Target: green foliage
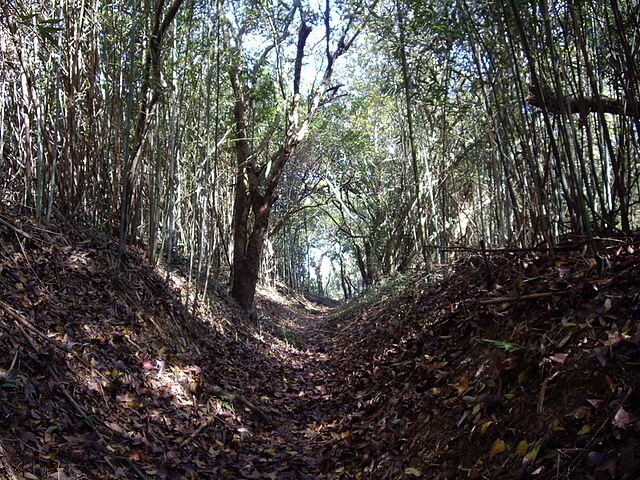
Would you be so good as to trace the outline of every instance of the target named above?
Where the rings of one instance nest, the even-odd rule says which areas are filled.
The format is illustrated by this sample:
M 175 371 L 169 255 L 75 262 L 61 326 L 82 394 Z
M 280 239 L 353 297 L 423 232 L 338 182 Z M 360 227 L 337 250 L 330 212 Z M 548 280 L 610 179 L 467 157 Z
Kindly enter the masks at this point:
M 8 2 L 4 4 L 0 13 L 0 24 L 4 24 L 13 35 L 22 35 L 28 32 L 36 35 L 46 44 L 54 47 L 57 43 L 56 34 L 63 30 L 62 23 L 64 19 L 52 17 L 41 6 L 39 10 L 34 10 L 34 6 L 30 3 L 26 4 L 22 1 L 16 1 L 14 2 Z
M 410 275 L 398 275 L 392 278 L 386 278 L 370 288 L 366 289 L 363 293 L 348 301 L 336 309 L 330 316 L 331 319 L 342 319 L 354 317 L 363 311 L 369 309 L 376 304 L 398 295 L 407 289 L 415 289 L 417 283 L 422 280 L 422 276 Z
M 300 333 L 286 326 L 282 326 L 282 338 L 286 344 L 291 344 L 295 344 L 294 345 L 303 343 L 305 339 Z
M 638 142 L 635 118 L 623 110 L 638 103 L 637 53 L 638 3 L 627 0 L 579 3 L 510 1 L 501 3 L 412 0 L 371 4 L 372 17 L 339 70 L 340 97 L 325 106 L 281 178 L 270 235 L 276 251 L 271 271 L 302 288 L 313 288 L 313 269 L 322 257 L 328 267 L 323 287 L 333 295 L 349 297 L 382 280 L 434 261 L 449 261 L 440 252 L 442 247 L 476 245 L 482 238 L 488 246 L 552 244 L 564 233 L 590 234 L 590 228 L 627 228 L 638 222 Z M 148 237 L 153 257 L 160 248 L 158 237 L 191 258 L 188 265 L 201 270 L 211 261 L 216 272 L 228 271 L 235 175 L 234 101 L 228 70 L 238 66 L 247 100 L 248 138 L 255 153 L 248 159 L 258 176 L 265 175 L 288 130 L 296 36 L 302 14 L 314 28 L 303 63 L 302 116 L 326 58 L 321 5 L 259 0 L 234 0 L 223 3 L 184 2 L 152 66 L 160 72 L 149 76 L 149 45 L 157 13 L 151 1 L 57 2 L 5 1 L 0 9 L 0 32 L 5 50 L 2 59 L 2 193 L 18 204 L 33 205 L 32 199 L 51 197 L 50 211 L 58 210 L 111 232 L 117 230 L 128 148 L 138 141 L 132 235 Z M 618 112 L 563 111 L 558 105 L 532 105 L 531 92 L 538 86 L 555 99 L 601 100 L 600 105 L 622 106 Z M 333 19 L 344 19 L 353 2 L 340 1 Z M 331 42 L 341 29 L 333 28 Z
M 268 128 L 274 122 L 278 108 L 274 75 L 264 66 L 258 74 L 253 88 L 254 108 L 254 122 L 258 125 L 263 125 Z
M 481 339 L 484 341 L 492 344 L 510 353 L 523 350 L 527 347 L 515 343 L 495 340 L 491 339 Z

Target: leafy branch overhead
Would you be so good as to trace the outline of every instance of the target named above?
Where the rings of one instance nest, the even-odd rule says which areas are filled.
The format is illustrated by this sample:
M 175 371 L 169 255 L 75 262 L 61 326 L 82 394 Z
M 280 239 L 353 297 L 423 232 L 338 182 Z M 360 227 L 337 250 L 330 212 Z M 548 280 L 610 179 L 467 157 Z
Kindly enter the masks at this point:
M 228 71 L 235 100 L 234 109 L 235 130 L 236 180 L 233 213 L 233 266 L 232 295 L 244 309 L 251 310 L 258 280 L 263 247 L 269 227 L 269 222 L 279 183 L 285 168 L 298 146 L 308 133 L 311 122 L 327 93 L 335 94 L 337 87 L 331 85 L 335 61 L 348 50 L 355 40 L 362 26 L 353 22 L 351 15 L 344 26 L 337 41 L 333 39 L 333 28 L 331 24 L 331 4 L 327 2 L 324 14 L 324 36 L 327 47 L 325 63 L 321 64 L 321 85 L 309 87 L 308 102 L 305 107 L 302 102 L 302 84 L 303 62 L 307 52 L 307 43 L 313 28 L 307 21 L 308 13 L 301 3 L 295 2 L 286 16 L 273 11 L 270 23 L 275 29 L 277 42 L 267 44 L 258 55 L 251 74 L 246 70 L 250 59 L 242 57 L 243 48 L 241 34 L 243 27 L 239 25 L 236 33 L 231 32 L 232 25 L 226 23 L 226 39 L 235 41 L 234 50 L 240 54 L 241 58 L 232 62 Z M 255 131 L 255 86 L 259 84 L 255 70 L 268 62 L 270 53 L 291 35 L 293 22 L 297 17 L 299 23 L 294 49 L 292 90 L 281 89 L 282 99 L 277 103 L 288 107 L 282 116 L 276 115 L 271 124 L 265 126 L 266 136 L 257 144 L 251 140 L 251 131 Z M 285 117 L 287 122 L 281 136 L 273 137 L 280 128 L 281 117 Z M 282 17 L 286 18 L 284 22 L 276 21 Z M 332 41 L 336 46 L 332 50 Z

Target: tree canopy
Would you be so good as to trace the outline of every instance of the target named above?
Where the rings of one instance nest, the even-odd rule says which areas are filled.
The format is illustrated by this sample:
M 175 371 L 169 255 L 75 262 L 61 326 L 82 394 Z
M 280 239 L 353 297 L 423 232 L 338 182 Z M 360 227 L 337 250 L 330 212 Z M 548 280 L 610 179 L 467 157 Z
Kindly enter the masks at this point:
M 600 2 L 502 0 L 490 2 L 441 0 L 305 2 L 238 0 L 111 1 L 98 0 L 4 1 L 0 10 L 0 197 L 4 203 L 33 209 L 45 229 L 54 211 L 80 226 L 90 226 L 120 237 L 122 252 L 128 243 L 143 242 L 152 260 L 185 264 L 199 294 L 188 301 L 198 304 L 210 278 L 229 281 L 235 299 L 250 311 L 257 281 L 283 281 L 296 288 L 345 298 L 358 294 L 381 279 L 449 260 L 464 248 L 554 248 L 566 241 L 580 241 L 597 253 L 594 238 L 618 231 L 628 232 L 638 225 L 640 112 L 639 31 L 638 2 L 619 0 Z

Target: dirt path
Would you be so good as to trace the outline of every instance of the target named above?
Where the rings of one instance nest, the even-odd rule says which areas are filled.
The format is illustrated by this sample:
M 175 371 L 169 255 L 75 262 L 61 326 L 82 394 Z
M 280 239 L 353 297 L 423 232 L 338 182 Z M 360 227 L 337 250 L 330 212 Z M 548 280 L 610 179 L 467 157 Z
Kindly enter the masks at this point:
M 144 250 L 131 248 L 123 271 L 115 272 L 118 243 L 101 237 L 83 238 L 75 231 L 53 237 L 33 227 L 38 222 L 17 217 L 11 223 L 29 231 L 27 238 L 6 227 L 0 232 L 0 478 L 57 478 L 85 480 L 270 479 L 416 479 L 549 478 L 640 478 L 640 421 L 640 380 L 636 368 L 640 360 L 639 299 L 640 258 L 637 238 L 622 249 L 617 242 L 604 249 L 613 267 L 605 278 L 585 252 L 532 256 L 497 255 L 490 261 L 497 289 L 485 290 L 485 264 L 472 258 L 455 266 L 451 274 L 437 282 L 418 281 L 376 293 L 375 301 L 341 317 L 345 324 L 284 287 L 261 299 L 259 324 L 250 323 L 226 298 L 224 285 L 212 286 L 211 304 L 194 315 L 183 303 L 188 294 L 186 278 L 173 275 L 169 286 L 165 273 L 148 264 Z M 65 232 L 68 225 L 56 224 L 51 231 Z
M 332 358 L 331 331 L 327 323 L 327 313 L 318 311 L 306 314 L 299 311 L 293 317 L 289 311 L 278 320 L 292 342 L 274 346 L 271 350 L 271 356 L 262 360 L 260 380 L 255 390 L 260 392 L 261 404 L 274 423 L 274 428 L 260 428 L 243 437 L 238 446 L 239 460 L 236 473 L 244 478 L 313 479 L 329 478 L 323 473 L 327 468 L 324 452 L 332 443 L 332 428 L 336 423 L 341 408 L 332 395 L 336 382 L 340 380 L 339 367 Z

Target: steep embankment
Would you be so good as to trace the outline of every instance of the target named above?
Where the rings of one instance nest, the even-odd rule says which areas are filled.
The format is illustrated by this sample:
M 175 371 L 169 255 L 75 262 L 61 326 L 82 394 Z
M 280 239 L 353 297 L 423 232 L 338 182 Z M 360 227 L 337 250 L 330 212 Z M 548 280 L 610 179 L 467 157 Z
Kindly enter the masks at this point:
M 260 321 L 252 325 L 231 305 L 221 285 L 210 289 L 211 305 L 192 314 L 183 308 L 188 289 L 184 278 L 172 272 L 168 287 L 164 272 L 145 263 L 143 251 L 130 248 L 122 270 L 115 269 L 116 250 L 113 241 L 58 224 L 43 232 L 29 217 L 3 211 L 0 216 L 0 477 L 10 479 L 165 479 L 272 479 L 637 478 L 640 474 L 637 452 L 640 409 L 639 345 L 640 289 L 637 238 L 612 240 L 600 245 L 605 266 L 578 252 L 493 254 L 486 263 L 473 255 L 451 267 L 444 278 L 416 277 L 370 293 L 360 304 L 351 304 L 331 314 L 319 305 L 284 290 L 263 291 L 259 301 Z M 487 273 L 498 287 L 486 290 Z
M 27 216 L 3 210 L 0 219 L 0 477 L 10 479 L 217 478 L 314 478 L 317 473 L 314 445 L 322 438 L 322 408 L 313 406 L 326 396 L 324 370 L 332 370 L 320 341 L 315 348 L 295 347 L 304 343 L 305 327 L 323 308 L 291 295 L 284 297 L 272 292 L 261 300 L 262 321 L 251 325 L 232 305 L 221 286 L 211 288 L 211 304 L 192 315 L 182 306 L 187 293 L 185 279 L 172 273 L 168 288 L 164 272 L 147 264 L 143 250 L 129 249 L 122 270 L 116 270 L 116 242 L 57 223 L 45 232 Z
M 479 255 L 453 265 L 447 277 L 438 281 L 416 278 L 399 291 L 384 295 L 357 313 L 334 317 L 338 347 L 334 360 L 346 367 L 348 388 L 333 392 L 335 401 L 345 406 L 333 451 L 324 450 L 330 460 L 327 471 L 345 471 L 362 478 L 489 479 L 531 478 L 616 479 L 640 478 L 640 369 L 640 263 L 638 259 L 639 238 L 599 241 L 602 263 L 587 255 L 583 245 L 567 246 L 555 253 L 517 252 L 490 255 L 486 264 Z M 486 290 L 487 273 L 497 287 Z

